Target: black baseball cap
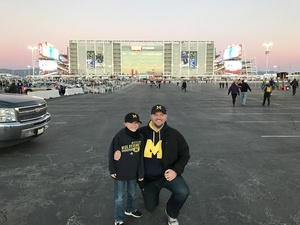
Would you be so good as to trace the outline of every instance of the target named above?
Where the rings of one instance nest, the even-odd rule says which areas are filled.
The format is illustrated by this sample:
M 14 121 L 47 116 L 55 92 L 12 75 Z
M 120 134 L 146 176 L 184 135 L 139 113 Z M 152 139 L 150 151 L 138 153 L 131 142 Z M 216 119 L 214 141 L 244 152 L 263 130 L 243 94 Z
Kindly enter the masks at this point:
M 131 112 L 132 113 L 128 113 L 125 117 L 125 122 L 129 122 L 130 123 L 137 121 L 137 122 L 142 123 L 139 119 L 139 118 L 138 114 Z
M 166 108 L 162 105 L 158 104 L 154 106 L 153 106 L 151 110 L 151 114 L 155 114 L 157 112 L 162 112 L 163 114 L 167 114 Z

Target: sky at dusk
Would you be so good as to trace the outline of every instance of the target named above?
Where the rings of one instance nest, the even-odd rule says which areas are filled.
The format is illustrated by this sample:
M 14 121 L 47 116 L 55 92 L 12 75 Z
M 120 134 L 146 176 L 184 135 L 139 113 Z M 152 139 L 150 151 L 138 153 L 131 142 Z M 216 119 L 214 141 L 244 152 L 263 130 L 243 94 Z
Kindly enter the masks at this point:
M 243 54 L 248 58 L 256 58 L 258 70 L 266 70 L 266 59 L 264 43 L 273 42 L 273 46 L 269 47 L 270 52 L 268 60 L 269 68 L 287 72 L 300 71 L 300 0 L 287 0 L 283 1 L 267 0 L 253 0 L 249 1 L 233 0 L 215 0 L 211 1 L 189 0 L 184 1 L 174 0 L 115 0 L 109 1 L 99 0 L 79 1 L 67 0 L 37 1 L 12 0 L 0 2 L 1 13 L 0 18 L 1 37 L 0 46 L 0 68 L 19 69 L 26 69 L 31 63 L 31 51 L 27 46 L 33 46 L 39 43 L 49 42 L 61 52 L 66 53 L 69 40 L 144 40 L 171 41 L 180 40 L 203 41 L 214 41 L 217 52 L 223 51 L 231 44 L 242 44 L 244 48 Z

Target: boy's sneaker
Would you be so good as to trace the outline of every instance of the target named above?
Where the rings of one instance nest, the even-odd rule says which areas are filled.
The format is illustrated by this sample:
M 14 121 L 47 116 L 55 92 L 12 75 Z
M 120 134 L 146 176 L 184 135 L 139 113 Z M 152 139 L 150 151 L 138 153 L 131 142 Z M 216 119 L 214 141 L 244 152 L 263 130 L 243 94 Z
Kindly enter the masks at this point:
M 138 218 L 142 217 L 143 214 L 138 210 L 131 212 L 129 212 L 125 211 L 125 215 L 132 216 L 136 218 Z
M 117 222 L 113 223 L 116 225 L 125 225 L 123 221 L 119 221 Z
M 167 212 L 165 208 L 165 212 L 167 216 L 168 224 L 169 225 L 179 225 L 179 223 L 177 219 L 175 218 L 170 217 Z

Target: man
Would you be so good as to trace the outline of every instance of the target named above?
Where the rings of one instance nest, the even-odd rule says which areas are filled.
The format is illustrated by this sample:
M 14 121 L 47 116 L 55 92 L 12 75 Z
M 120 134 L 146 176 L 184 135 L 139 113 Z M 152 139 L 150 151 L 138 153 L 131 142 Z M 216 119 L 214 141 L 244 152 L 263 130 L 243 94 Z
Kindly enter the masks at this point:
M 296 93 L 296 89 L 298 86 L 299 85 L 297 80 L 294 78 L 292 82 L 289 84 L 292 86 L 293 94 L 294 96 Z
M 185 81 L 183 81 L 182 85 L 181 89 L 182 87 L 182 91 L 186 92 L 187 86 L 187 82 Z
M 154 105 L 151 110 L 150 120 L 147 126 L 140 128 L 140 132 L 145 136 L 144 163 L 145 172 L 144 179 L 144 184 L 141 188 L 146 210 L 152 212 L 159 204 L 159 195 L 162 188 L 168 189 L 172 194 L 166 205 L 165 213 L 166 213 L 169 225 L 180 225 L 177 219 L 180 210 L 189 196 L 189 188 L 182 176 L 185 166 L 188 162 L 190 157 L 189 152 L 189 148 L 185 139 L 179 131 L 167 125 L 167 113 L 166 108 L 162 105 Z
M 262 105 L 264 106 L 267 99 L 268 105 L 269 107 L 270 105 L 270 98 L 272 90 L 272 86 L 271 86 L 269 81 L 266 81 L 266 84 L 264 88 L 263 87 L 264 94 L 263 101 Z
M 251 91 L 251 89 L 247 82 L 247 80 L 243 80 L 241 86 L 241 91 L 242 105 L 245 106 L 246 104 L 247 96 L 247 92 L 248 90 Z

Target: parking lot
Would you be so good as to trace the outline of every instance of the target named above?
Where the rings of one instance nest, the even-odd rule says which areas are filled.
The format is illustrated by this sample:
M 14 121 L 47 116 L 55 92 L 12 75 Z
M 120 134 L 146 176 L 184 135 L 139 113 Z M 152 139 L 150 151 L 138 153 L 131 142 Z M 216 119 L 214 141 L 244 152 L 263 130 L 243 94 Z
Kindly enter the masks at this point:
M 189 145 L 191 157 L 183 175 L 190 187 L 191 193 L 178 218 L 181 225 L 289 225 L 300 224 L 300 152 L 299 148 L 300 132 L 300 89 L 294 97 L 290 91 L 274 91 L 271 97 L 271 106 L 262 106 L 263 91 L 257 85 L 248 95 L 246 106 L 242 106 L 238 97 L 236 106 L 232 107 L 231 96 L 227 95 L 227 89 L 219 88 L 218 84 L 207 83 L 195 84 L 188 83 L 187 92 L 182 92 L 177 84 L 161 84 L 161 88 L 151 88 L 145 84 L 136 84 L 125 90 L 112 93 L 66 96 L 48 100 L 48 110 L 52 116 L 49 129 L 40 137 L 29 143 L 0 150 L 0 225 L 108 225 L 114 223 L 113 183 L 108 171 L 108 149 L 113 135 L 122 127 L 125 114 L 132 111 L 138 113 L 144 125 L 148 122 L 151 107 L 156 104 L 164 104 L 168 112 L 168 124 L 177 129 L 184 135 Z M 126 217 L 125 224 L 136 225 L 167 225 L 164 208 L 170 192 L 163 190 L 161 194 L 161 203 L 153 213 L 146 212 L 138 189 L 138 207 L 145 215 L 139 219 Z

